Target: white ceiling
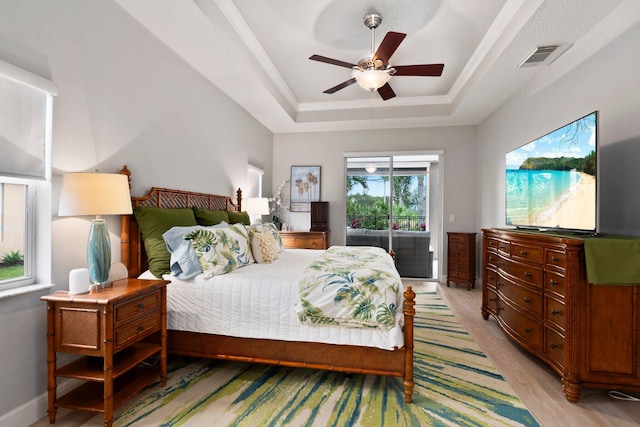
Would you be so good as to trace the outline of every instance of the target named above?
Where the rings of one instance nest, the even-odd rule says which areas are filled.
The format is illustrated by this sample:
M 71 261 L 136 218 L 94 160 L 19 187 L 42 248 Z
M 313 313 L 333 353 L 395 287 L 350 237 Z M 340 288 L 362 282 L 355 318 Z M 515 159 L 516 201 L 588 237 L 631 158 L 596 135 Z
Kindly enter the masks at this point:
M 288 132 L 478 124 L 545 68 L 546 78 L 562 76 L 639 19 L 639 0 L 312 0 L 115 0 L 130 14 L 192 67 L 232 98 L 273 132 Z M 362 21 L 364 15 L 373 12 L 381 14 L 384 21 L 376 31 L 376 46 L 390 30 L 406 33 L 406 37 L 390 60 L 391 65 L 445 63 L 442 77 L 395 76 L 389 81 L 397 96 L 385 102 L 354 84 L 330 96 L 321 92 L 350 78 L 350 69 L 308 60 L 309 56 L 317 54 L 353 63 L 370 52 L 371 34 Z M 538 45 L 564 44 L 571 47 L 553 63 L 544 67 L 517 68 L 517 64 Z

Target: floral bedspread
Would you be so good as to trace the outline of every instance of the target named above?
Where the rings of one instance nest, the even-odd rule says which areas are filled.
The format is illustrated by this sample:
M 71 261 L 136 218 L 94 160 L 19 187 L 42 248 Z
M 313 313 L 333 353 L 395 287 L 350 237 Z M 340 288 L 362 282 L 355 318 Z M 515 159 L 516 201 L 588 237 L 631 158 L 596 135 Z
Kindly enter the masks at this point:
M 296 310 L 300 323 L 330 325 L 343 325 L 359 327 L 375 327 L 392 328 L 395 323 L 396 312 L 400 303 L 399 293 L 402 286 L 400 277 L 390 256 L 381 248 L 354 246 L 332 246 L 321 256 L 306 268 L 299 282 L 299 300 Z

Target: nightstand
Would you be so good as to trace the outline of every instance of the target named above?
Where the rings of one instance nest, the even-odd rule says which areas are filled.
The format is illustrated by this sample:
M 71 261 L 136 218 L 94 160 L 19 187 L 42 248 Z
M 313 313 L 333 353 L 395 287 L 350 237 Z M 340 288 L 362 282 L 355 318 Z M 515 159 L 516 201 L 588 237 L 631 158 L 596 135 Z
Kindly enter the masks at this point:
M 48 416 L 51 423 L 55 422 L 57 407 L 103 413 L 105 426 L 113 425 L 113 410 L 159 377 L 162 387 L 166 385 L 167 354 L 166 337 L 166 280 L 123 279 L 114 282 L 112 287 L 92 291 L 86 294 L 72 295 L 65 292 L 57 292 L 40 298 L 47 303 Z M 84 381 L 81 385 L 61 397 L 57 396 L 57 377 L 71 378 Z M 57 352 L 76 354 L 84 356 L 62 367 L 56 367 Z M 158 363 L 142 363 L 153 356 L 159 357 Z
M 311 231 L 307 232 L 297 231 L 281 231 L 280 235 L 283 241 L 285 248 L 308 249 L 329 249 L 329 239 L 330 231 Z

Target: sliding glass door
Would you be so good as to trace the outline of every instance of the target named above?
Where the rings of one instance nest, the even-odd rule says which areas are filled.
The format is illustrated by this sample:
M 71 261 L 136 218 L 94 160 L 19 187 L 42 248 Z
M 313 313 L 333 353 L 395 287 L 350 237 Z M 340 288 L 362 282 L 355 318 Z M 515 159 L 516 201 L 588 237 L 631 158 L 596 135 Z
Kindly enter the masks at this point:
M 362 157 L 349 156 L 346 160 L 346 244 L 353 246 L 375 246 L 395 251 L 397 270 L 404 277 L 429 278 L 438 277 L 434 265 L 434 254 L 431 232 L 437 218 L 431 218 L 433 212 L 437 212 L 437 188 L 431 176 L 432 166 L 438 162 L 438 156 L 418 155 L 392 155 L 394 156 Z

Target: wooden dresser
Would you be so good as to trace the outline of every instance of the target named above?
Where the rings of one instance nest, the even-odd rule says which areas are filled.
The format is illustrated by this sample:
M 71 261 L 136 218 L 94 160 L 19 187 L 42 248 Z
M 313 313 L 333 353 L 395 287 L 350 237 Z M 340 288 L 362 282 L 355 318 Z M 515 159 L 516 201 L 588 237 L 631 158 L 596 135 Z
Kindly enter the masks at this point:
M 166 381 L 167 357 L 166 348 L 166 280 L 123 279 L 115 282 L 111 287 L 76 296 L 60 291 L 40 298 L 47 302 L 48 386 L 48 409 L 49 421 L 53 424 L 59 407 L 103 413 L 105 426 L 112 426 L 114 409 L 159 377 L 164 388 Z M 71 378 L 84 381 L 81 385 L 63 396 L 57 396 L 57 377 Z M 56 367 L 57 352 L 77 354 L 85 356 L 61 367 Z M 158 356 L 158 363 L 144 367 L 141 363 L 153 356 Z
M 455 283 L 466 284 L 468 289 L 475 288 L 476 266 L 476 233 L 448 232 L 447 281 L 447 287 L 451 282 Z
M 541 233 L 483 229 L 482 248 L 483 269 L 482 274 L 483 288 L 482 315 L 484 319 L 493 316 L 505 333 L 521 346 L 546 363 L 560 375 L 565 398 L 572 402 L 578 402 L 582 386 L 619 390 L 640 390 L 640 286 L 593 285 L 587 282 L 583 243 L 581 239 Z
M 311 231 L 307 232 L 297 231 L 281 231 L 280 235 L 283 241 L 285 248 L 306 249 L 329 249 L 329 239 L 330 231 Z

